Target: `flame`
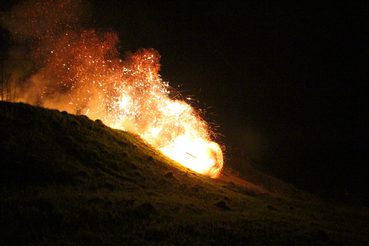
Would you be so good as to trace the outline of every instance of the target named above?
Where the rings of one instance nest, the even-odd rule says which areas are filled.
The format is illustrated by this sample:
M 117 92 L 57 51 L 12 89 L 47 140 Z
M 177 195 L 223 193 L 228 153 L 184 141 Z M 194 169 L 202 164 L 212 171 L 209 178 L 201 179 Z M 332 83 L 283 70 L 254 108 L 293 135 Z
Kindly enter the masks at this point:
M 214 178 L 218 176 L 223 166 L 223 157 L 221 147 L 212 140 L 212 135 L 208 125 L 200 116 L 194 108 L 183 100 L 174 98 L 168 83 L 162 80 L 159 73 L 160 67 L 160 55 L 155 49 L 141 49 L 134 53 L 129 54 L 124 60 L 120 58 L 117 46 L 119 41 L 117 35 L 112 32 L 101 33 L 94 30 L 76 30 L 70 29 L 63 31 L 59 30 L 55 33 L 49 31 L 38 37 L 39 43 L 32 56 L 40 61 L 38 71 L 31 76 L 21 89 L 20 97 L 16 100 L 74 113 L 86 115 L 92 119 L 100 119 L 108 126 L 137 134 L 145 141 L 171 159 L 194 171 Z

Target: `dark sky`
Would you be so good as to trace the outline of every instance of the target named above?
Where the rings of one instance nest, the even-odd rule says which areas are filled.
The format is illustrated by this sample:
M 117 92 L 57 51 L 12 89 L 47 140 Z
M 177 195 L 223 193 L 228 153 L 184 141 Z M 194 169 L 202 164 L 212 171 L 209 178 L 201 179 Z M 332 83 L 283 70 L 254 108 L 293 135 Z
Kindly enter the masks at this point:
M 92 1 L 94 26 L 116 30 L 120 34 L 122 51 L 153 47 L 162 55 L 162 77 L 184 94 L 194 96 L 199 100 L 195 105 L 206 110 L 205 118 L 218 125 L 219 139 L 226 147 L 227 165 L 242 171 L 245 155 L 252 160 L 254 165 L 263 170 L 305 189 L 327 195 L 358 194 L 362 196 L 369 195 L 368 147 L 368 101 L 367 97 L 369 41 L 368 19 L 369 7 L 364 4 L 346 4 L 322 5 L 305 4 L 281 5 L 260 0 L 255 3 L 239 3 L 228 1 L 200 1 L 196 3 L 155 1 Z

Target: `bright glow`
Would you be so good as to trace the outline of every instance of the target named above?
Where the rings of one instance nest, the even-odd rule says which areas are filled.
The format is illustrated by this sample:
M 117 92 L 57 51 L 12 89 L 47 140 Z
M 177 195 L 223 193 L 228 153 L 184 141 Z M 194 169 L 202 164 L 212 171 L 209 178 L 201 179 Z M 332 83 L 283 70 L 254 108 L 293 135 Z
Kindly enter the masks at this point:
M 79 33 L 70 32 L 50 44 L 49 53 L 46 65 L 35 75 L 31 79 L 27 87 L 19 100 L 34 103 L 42 102 L 44 107 L 55 108 L 73 113 L 84 114 L 93 119 L 100 119 L 108 126 L 137 134 L 144 140 L 170 158 L 195 171 L 216 178 L 223 166 L 222 151 L 218 144 L 212 141 L 210 131 L 207 124 L 198 114 L 195 109 L 183 100 L 173 99 L 171 98 L 169 85 L 161 79 L 159 73 L 160 65 L 158 52 L 152 49 L 143 49 L 132 54 L 124 61 L 119 59 L 116 49 L 117 39 L 114 33 L 98 34 L 94 31 L 83 31 Z
M 26 47 L 27 54 L 25 64 L 32 63 L 32 68 L 25 71 L 25 81 L 21 81 L 22 88 L 17 88 L 18 96 L 17 100 L 41 106 L 63 110 L 72 113 L 86 115 L 92 119 L 100 119 L 108 126 L 137 134 L 144 140 L 170 158 L 195 171 L 215 178 L 221 171 L 223 164 L 222 150 L 214 140 L 208 125 L 200 116 L 193 107 L 181 99 L 177 93 L 173 96 L 168 83 L 162 80 L 159 74 L 160 66 L 160 54 L 153 49 L 144 49 L 128 54 L 122 59 L 117 49 L 119 41 L 116 33 L 82 29 L 79 21 L 85 5 L 85 1 L 79 0 L 36 0 L 34 1 L 24 1 L 13 9 L 10 15 L 4 18 L 4 22 L 14 37 L 24 41 L 30 41 Z M 32 47 L 32 51 L 27 50 Z

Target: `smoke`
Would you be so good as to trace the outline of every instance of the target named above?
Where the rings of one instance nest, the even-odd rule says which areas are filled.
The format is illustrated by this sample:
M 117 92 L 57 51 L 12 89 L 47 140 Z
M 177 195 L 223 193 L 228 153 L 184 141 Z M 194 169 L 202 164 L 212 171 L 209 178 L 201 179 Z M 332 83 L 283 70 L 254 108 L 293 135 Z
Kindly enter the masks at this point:
M 80 0 L 65 0 L 53 1 L 49 0 L 43 1 L 31 0 L 29 1 L 25 1 L 15 6 L 8 12 L 4 13 L 1 19 L 2 26 L 8 30 L 9 30 L 13 38 L 18 41 L 33 40 L 43 41 L 53 39 L 67 30 L 77 29 L 80 27 L 82 16 L 89 12 L 87 3 Z
M 145 100 L 137 91 L 151 90 L 152 84 L 145 81 L 144 77 L 150 74 L 151 78 L 156 77 L 156 83 L 155 88 L 165 91 L 158 74 L 160 67 L 160 55 L 153 49 L 140 50 L 123 60 L 120 57 L 117 47 L 119 43 L 118 35 L 113 32 L 105 32 L 97 31 L 89 26 L 88 21 L 90 14 L 89 3 L 82 0 L 32 0 L 23 2 L 15 6 L 8 12 L 3 13 L 1 17 L 1 25 L 10 32 L 14 44 L 8 55 L 7 68 L 11 82 L 17 89 L 17 94 L 14 99 L 36 105 L 68 111 L 69 113 L 88 114 L 93 118 L 98 117 L 106 110 L 111 110 L 111 104 L 119 100 L 121 89 L 129 90 L 126 85 L 131 85 L 137 83 L 132 80 L 141 80 L 140 84 L 134 86 L 136 100 Z
M 20 100 L 25 96 L 27 102 L 34 104 L 43 104 L 41 98 L 36 95 L 35 90 L 42 88 L 47 89 L 48 85 L 40 86 L 40 82 L 37 75 L 43 67 L 48 66 L 48 58 L 49 52 L 55 42 L 66 32 L 74 32 L 79 31 L 89 12 L 89 4 L 80 0 L 66 0 L 54 1 L 50 0 L 44 1 L 34 1 L 24 1 L 19 4 L 14 6 L 10 11 L 1 13 L 1 27 L 9 31 L 13 44 L 8 53 L 8 60 L 5 65 L 5 71 L 8 82 L 17 92 L 13 100 Z
M 88 102 L 92 100 L 96 93 L 91 85 L 99 80 L 101 85 L 109 75 L 109 68 L 102 65 L 110 58 L 116 60 L 120 58 L 116 48 L 118 43 L 118 39 L 116 33 L 98 32 L 93 29 L 87 29 L 90 7 L 88 2 L 81 0 L 29 0 L 15 6 L 8 12 L 3 13 L 1 17 L 1 25 L 10 32 L 12 40 L 14 44 L 8 54 L 7 69 L 9 80 L 17 90 L 17 94 L 13 100 L 51 108 L 56 108 L 73 113 L 82 113 L 87 110 Z
M 25 102 L 35 105 L 62 110 L 72 113 L 85 114 L 92 118 L 101 118 L 107 123 L 117 121 L 117 117 L 122 109 L 119 102 L 125 94 L 133 97 L 136 103 L 130 110 L 135 112 L 135 117 L 141 116 L 139 121 L 127 124 L 142 125 L 145 118 L 150 118 L 151 111 L 158 111 L 159 105 L 152 102 L 153 95 L 163 98 L 168 96 L 168 85 L 161 80 L 158 73 L 160 68 L 160 55 L 153 49 L 143 49 L 129 55 L 126 59 L 122 60 L 117 49 L 119 42 L 117 34 L 113 32 L 105 32 L 97 31 L 89 26 L 87 21 L 90 11 L 88 2 L 81 0 L 32 0 L 22 2 L 1 16 L 1 25 L 10 32 L 14 45 L 9 54 L 10 60 L 7 64 L 9 71 L 9 78 L 17 91 L 16 96 L 12 100 Z
M 223 158 L 221 148 L 211 140 L 211 132 L 207 124 L 198 114 L 196 110 L 184 101 L 171 98 L 169 85 L 161 79 L 159 74 L 160 66 L 160 55 L 155 49 L 142 49 L 130 54 L 125 59 L 121 58 L 117 48 L 119 42 L 118 35 L 113 32 L 101 32 L 87 26 L 85 13 L 89 13 L 88 4 L 81 0 L 47 0 L 45 1 L 25 1 L 1 16 L 1 24 L 10 32 L 15 45 L 12 51 L 11 74 L 17 89 L 15 100 L 54 109 L 64 110 L 70 113 L 86 115 L 93 119 L 100 119 L 107 125 L 140 135 L 143 139 L 169 157 L 194 170 L 214 177 L 218 175 L 223 165 Z

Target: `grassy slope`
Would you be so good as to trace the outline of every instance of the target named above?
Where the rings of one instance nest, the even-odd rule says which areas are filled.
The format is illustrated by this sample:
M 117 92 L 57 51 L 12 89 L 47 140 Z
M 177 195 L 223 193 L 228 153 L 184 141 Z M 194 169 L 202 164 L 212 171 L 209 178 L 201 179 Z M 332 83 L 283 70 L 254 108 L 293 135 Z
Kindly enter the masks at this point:
M 115 245 L 152 243 L 171 244 L 246 244 L 251 245 L 274 244 L 369 244 L 369 209 L 343 207 L 301 197 L 288 198 L 269 194 L 241 186 L 224 178 L 213 180 L 180 167 L 155 151 L 131 134 L 108 128 L 98 121 L 92 121 L 87 118 L 25 105 L 0 102 L 0 150 L 1 158 L 0 181 L 0 221 L 2 228 L 0 234 L 0 244 L 69 245 Z

